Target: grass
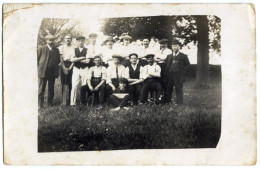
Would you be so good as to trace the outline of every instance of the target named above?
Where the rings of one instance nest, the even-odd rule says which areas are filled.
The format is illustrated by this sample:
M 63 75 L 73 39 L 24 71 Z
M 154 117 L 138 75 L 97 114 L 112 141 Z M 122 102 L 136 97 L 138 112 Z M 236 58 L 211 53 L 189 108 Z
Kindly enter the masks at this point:
M 109 107 L 105 107 L 99 110 L 81 105 L 75 107 L 65 106 L 61 106 L 60 86 L 59 82 L 56 82 L 54 103 L 56 106 L 39 111 L 38 128 L 38 152 L 45 152 L 75 151 L 96 150 L 110 150 L 133 149 L 153 149 L 188 148 L 213 148 L 217 146 L 221 131 L 221 78 L 212 78 L 210 82 L 210 88 L 203 90 L 194 89 L 195 79 L 191 77 L 184 85 L 184 105 L 180 106 L 174 106 L 173 104 L 159 105 L 147 105 L 135 106 L 131 109 L 127 111 L 111 112 Z

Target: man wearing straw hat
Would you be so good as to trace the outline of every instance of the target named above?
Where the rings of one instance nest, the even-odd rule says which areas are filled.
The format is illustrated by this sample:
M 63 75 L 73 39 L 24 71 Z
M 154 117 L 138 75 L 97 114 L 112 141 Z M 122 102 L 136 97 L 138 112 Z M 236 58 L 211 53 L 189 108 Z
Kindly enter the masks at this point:
M 112 36 L 109 36 L 105 39 L 104 44 L 105 46 L 103 48 L 101 53 L 102 55 L 102 61 L 105 67 L 107 67 L 112 64 L 113 64 L 113 58 L 112 56 L 114 53 L 113 45 L 115 41 Z

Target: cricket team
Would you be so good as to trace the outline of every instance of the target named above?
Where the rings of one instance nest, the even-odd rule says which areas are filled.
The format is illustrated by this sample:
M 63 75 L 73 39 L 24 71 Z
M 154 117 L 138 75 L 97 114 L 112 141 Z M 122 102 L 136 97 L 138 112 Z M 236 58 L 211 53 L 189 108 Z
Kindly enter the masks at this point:
M 76 36 L 77 45 L 76 49 L 72 44 L 72 36 L 67 34 L 64 38 L 64 44 L 57 48 L 53 45 L 56 38 L 53 34 L 45 36 L 46 41 L 46 45 L 37 49 L 37 59 L 39 84 L 38 103 L 39 108 L 43 108 L 44 104 L 44 95 L 47 82 L 48 84 L 48 97 L 47 102 L 48 106 L 53 106 L 54 89 L 55 79 L 60 75 L 62 88 L 63 104 L 73 106 L 77 105 L 77 99 L 80 98 L 81 105 L 87 105 L 90 97 L 93 104 L 100 108 L 105 104 L 113 106 L 113 110 L 128 109 L 130 105 L 140 105 L 152 100 L 156 103 L 168 103 L 172 102 L 172 97 L 173 87 L 175 87 L 176 95 L 175 104 L 183 104 L 183 86 L 185 70 L 190 63 L 188 57 L 184 53 L 180 52 L 180 42 L 174 38 L 170 43 L 171 49 L 168 48 L 168 39 L 164 39 L 158 40 L 153 37 L 151 39 L 145 38 L 137 43 L 136 41 L 132 42 L 132 37 L 124 33 L 119 39 L 108 35 L 100 46 L 97 42 L 98 34 L 92 33 L 88 37 L 89 44 L 85 46 L 86 40 L 85 36 Z M 79 88 L 80 94 L 78 92 Z

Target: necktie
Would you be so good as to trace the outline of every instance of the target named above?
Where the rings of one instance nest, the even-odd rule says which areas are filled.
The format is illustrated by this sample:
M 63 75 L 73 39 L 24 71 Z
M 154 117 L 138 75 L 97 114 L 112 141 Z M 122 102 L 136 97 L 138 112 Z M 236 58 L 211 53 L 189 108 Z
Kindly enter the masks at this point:
M 118 80 L 118 66 L 116 66 L 116 76 Z

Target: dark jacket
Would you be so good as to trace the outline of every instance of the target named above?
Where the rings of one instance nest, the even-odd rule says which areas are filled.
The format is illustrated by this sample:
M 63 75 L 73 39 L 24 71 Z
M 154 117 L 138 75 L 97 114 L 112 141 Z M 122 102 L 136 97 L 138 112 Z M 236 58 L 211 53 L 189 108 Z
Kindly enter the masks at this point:
M 163 81 L 163 83 L 167 83 L 168 81 L 168 77 L 171 76 L 170 73 L 169 68 L 170 70 L 170 65 L 173 61 L 173 58 L 176 62 L 177 60 L 179 65 L 180 81 L 181 83 L 185 81 L 185 77 L 184 76 L 185 70 L 188 65 L 190 65 L 190 63 L 187 55 L 183 53 L 179 52 L 179 53 L 176 57 L 176 59 L 174 55 L 173 57 L 173 54 L 168 55 L 165 61 L 165 67 L 166 65 L 164 73 L 165 77 Z
M 37 59 L 38 73 L 38 77 L 40 78 L 44 78 L 45 76 L 46 70 L 48 63 L 49 57 L 49 53 L 50 51 L 47 45 L 40 47 L 37 49 Z M 58 78 L 59 74 L 59 69 L 60 57 L 60 53 L 58 49 L 59 48 L 53 47 L 52 46 L 53 54 L 52 58 L 53 56 L 54 67 L 54 71 L 53 73 L 55 78 Z

